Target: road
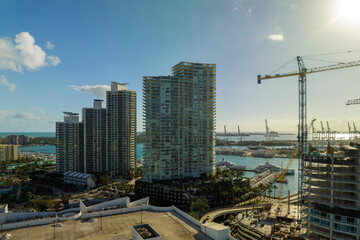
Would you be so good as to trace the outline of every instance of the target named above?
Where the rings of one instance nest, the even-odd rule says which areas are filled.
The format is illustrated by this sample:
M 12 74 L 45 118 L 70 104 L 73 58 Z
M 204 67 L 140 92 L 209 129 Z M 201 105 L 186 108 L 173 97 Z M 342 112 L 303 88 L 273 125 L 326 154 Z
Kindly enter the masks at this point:
M 211 222 L 218 217 L 224 215 L 235 213 L 244 212 L 242 211 L 257 209 L 262 208 L 266 206 L 266 204 L 271 204 L 279 202 L 279 201 L 283 203 L 287 203 L 288 199 L 287 197 L 279 199 L 275 198 L 263 197 L 256 197 L 258 198 L 251 199 L 244 202 L 238 204 L 233 207 L 227 208 L 217 209 L 213 211 L 206 213 L 200 220 L 201 224 L 209 215 L 210 218 L 205 222 Z M 258 200 L 265 201 L 267 202 L 263 204 L 251 205 L 245 205 L 251 203 L 251 201 L 256 201 Z M 290 196 L 290 203 L 298 202 L 297 201 L 297 194 L 295 194 Z

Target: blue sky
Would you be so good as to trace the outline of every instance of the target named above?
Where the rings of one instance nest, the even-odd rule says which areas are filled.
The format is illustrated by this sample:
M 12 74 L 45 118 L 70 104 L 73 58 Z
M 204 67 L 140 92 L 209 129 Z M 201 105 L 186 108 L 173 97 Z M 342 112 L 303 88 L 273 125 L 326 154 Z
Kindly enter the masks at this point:
M 55 121 L 62 120 L 62 111 L 81 112 L 81 108 L 92 106 L 93 99 L 101 96 L 111 81 L 128 82 L 130 89 L 138 92 L 138 130 L 142 130 L 142 76 L 157 75 L 169 75 L 172 66 L 181 61 L 191 61 L 217 64 L 217 127 L 221 132 L 225 123 L 229 131 L 235 131 L 238 124 L 243 131 L 265 131 L 264 118 L 268 119 L 271 128 L 278 131 L 295 131 L 298 117 L 298 94 L 297 77 L 269 80 L 260 85 L 256 83 L 256 75 L 270 73 L 285 63 L 299 55 L 303 56 L 357 50 L 350 53 L 316 56 L 311 58 L 336 62 L 360 60 L 360 20 L 349 9 L 360 9 L 360 4 L 354 5 L 354 0 L 342 0 L 352 7 L 346 10 L 340 1 L 322 0 L 241 0 L 145 0 L 127 1 L 123 0 L 85 1 L 36 1 L 5 0 L 0 2 L 0 131 L 55 131 Z M 359 68 L 355 68 L 308 75 L 308 121 L 313 117 L 328 122 L 336 130 L 345 130 L 347 120 L 360 124 L 360 105 L 344 106 L 347 99 L 360 98 Z M 305 59 L 306 67 L 322 66 L 330 63 Z M 285 72 L 296 70 L 297 66 L 295 61 L 278 71 Z

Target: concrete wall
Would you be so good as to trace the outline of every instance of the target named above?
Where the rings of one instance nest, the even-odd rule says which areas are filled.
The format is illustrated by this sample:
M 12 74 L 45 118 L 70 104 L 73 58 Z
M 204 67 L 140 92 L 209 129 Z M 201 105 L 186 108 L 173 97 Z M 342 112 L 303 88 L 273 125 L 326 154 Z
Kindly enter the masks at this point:
M 228 240 L 230 236 L 230 228 L 220 229 L 218 229 L 218 230 L 210 226 L 206 226 L 206 224 L 205 224 L 201 226 L 201 231 L 213 239 L 218 240 Z
M 13 223 L 5 224 L 1 224 L 0 227 L 0 231 L 6 230 L 19 228 L 30 227 L 40 225 L 50 224 L 55 222 L 59 219 L 55 217 L 52 218 L 48 218 L 33 220 L 29 220 L 29 221 Z
M 1 213 L 0 215 L 2 216 L 0 219 L 1 220 L 0 224 L 7 223 L 10 221 L 20 221 L 18 220 L 24 221 L 33 219 L 37 218 L 41 218 L 56 217 L 56 212 L 23 212 L 17 213 L 9 212 L 7 213 Z M 3 216 L 1 215 L 4 215 L 4 218 L 2 218 Z
M 101 211 L 105 208 L 118 207 L 127 207 L 130 205 L 130 201 L 129 197 L 123 197 L 125 198 L 121 198 L 113 200 L 98 204 L 87 207 L 84 210 L 82 207 L 82 211 L 84 212 L 95 211 Z
M 147 198 L 140 199 L 136 201 L 130 202 L 129 207 L 134 207 L 138 205 L 149 205 L 149 197 L 145 197 Z

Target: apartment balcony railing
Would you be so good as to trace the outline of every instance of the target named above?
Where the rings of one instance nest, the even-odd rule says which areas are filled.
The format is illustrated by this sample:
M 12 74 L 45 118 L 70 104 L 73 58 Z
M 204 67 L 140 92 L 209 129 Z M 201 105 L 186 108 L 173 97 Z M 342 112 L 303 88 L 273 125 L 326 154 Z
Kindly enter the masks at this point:
M 333 187 L 331 187 L 331 183 L 330 183 L 327 181 L 312 181 L 308 179 L 307 179 L 302 182 L 310 186 L 320 187 L 323 188 L 336 190 L 338 191 L 351 192 L 360 193 L 360 188 L 358 189 L 357 190 L 356 184 L 335 183 L 333 183 Z M 352 186 L 347 186 L 347 185 L 351 185 Z M 360 184 L 359 182 L 358 184 Z
M 304 188 L 304 191 L 314 194 L 327 197 L 331 197 L 335 199 L 333 200 L 340 199 L 355 202 L 360 202 L 360 199 L 358 199 L 352 194 L 343 194 L 342 192 L 338 192 L 334 191 L 332 196 L 331 194 L 331 190 L 322 190 L 314 188 L 306 187 L 308 188 Z
M 318 158 L 314 157 L 312 158 L 307 158 L 303 160 L 306 162 L 317 163 L 330 164 L 348 166 L 360 166 L 360 160 L 356 159 L 346 159 L 348 160 L 336 158 L 332 161 L 333 160 L 329 157 L 330 158 Z
M 353 202 L 358 200 L 355 200 L 351 201 L 347 200 L 333 199 L 333 203 L 331 203 L 331 197 L 329 196 L 326 197 L 321 195 L 311 195 L 311 192 L 310 192 L 303 194 L 303 199 L 306 200 L 307 200 L 330 206 L 336 206 L 347 209 L 351 209 L 354 210 L 359 211 L 359 205 L 355 202 Z
M 327 166 L 322 167 L 318 167 L 306 165 L 305 164 L 304 169 L 319 172 L 331 172 L 340 174 L 353 175 L 360 176 L 360 167 L 357 171 L 355 168 L 357 167 L 349 167 L 334 167 L 333 171 L 332 172 L 331 167 L 325 167 Z M 348 169 L 352 169 L 350 170 Z
M 305 171 L 304 174 L 305 177 L 319 179 L 329 181 L 347 183 L 354 184 L 358 184 L 359 182 L 355 176 L 347 176 L 332 175 L 331 173 L 323 174 L 319 174 L 313 173 L 309 171 Z

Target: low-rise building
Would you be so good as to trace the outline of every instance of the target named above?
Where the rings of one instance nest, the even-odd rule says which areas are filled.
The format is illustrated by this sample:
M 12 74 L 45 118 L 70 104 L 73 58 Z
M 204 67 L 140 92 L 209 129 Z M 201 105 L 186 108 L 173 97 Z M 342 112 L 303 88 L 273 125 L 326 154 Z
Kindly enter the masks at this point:
M 81 173 L 77 172 L 69 171 L 64 173 L 64 182 L 67 183 L 74 184 L 78 186 L 87 188 L 88 189 L 94 188 L 96 186 L 94 178 L 92 174 Z

